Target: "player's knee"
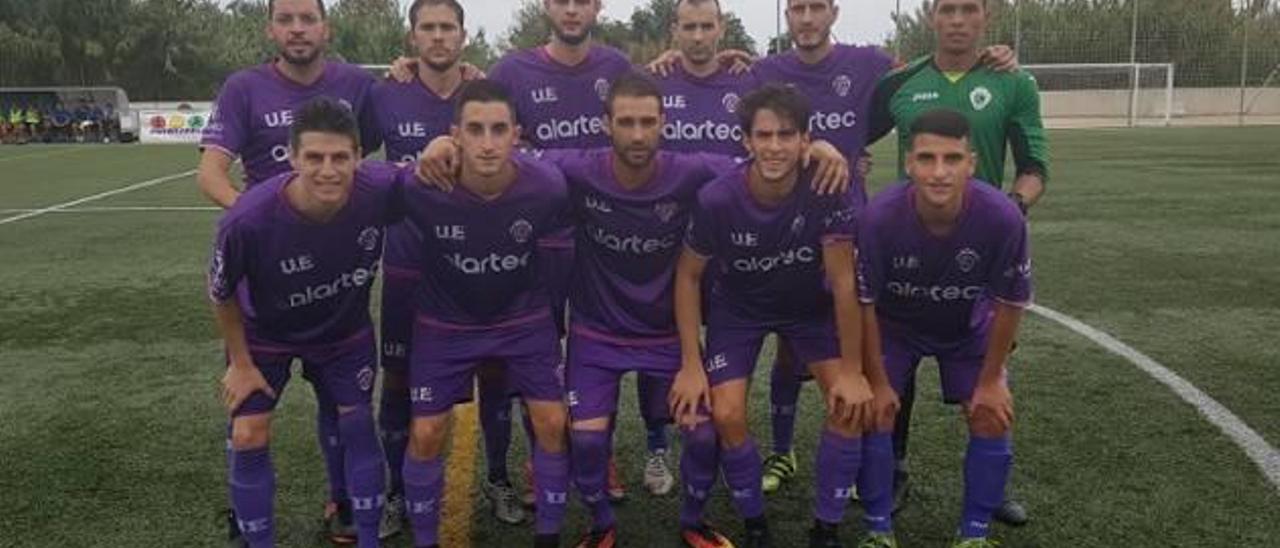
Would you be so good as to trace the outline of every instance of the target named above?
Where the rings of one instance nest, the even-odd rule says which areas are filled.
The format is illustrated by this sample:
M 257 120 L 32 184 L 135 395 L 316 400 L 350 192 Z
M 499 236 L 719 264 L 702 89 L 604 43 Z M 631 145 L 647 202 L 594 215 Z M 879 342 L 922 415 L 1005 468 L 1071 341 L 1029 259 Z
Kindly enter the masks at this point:
M 413 457 L 420 459 L 433 459 L 442 453 L 446 436 L 447 424 L 447 415 L 442 414 L 430 417 L 416 418 L 412 421 L 409 446 L 409 451 Z
M 712 407 L 712 416 L 721 444 L 726 447 L 737 447 L 747 442 L 748 430 L 746 422 L 746 411 L 744 406 L 733 404 L 717 404 Z
M 270 414 L 261 414 L 234 418 L 230 440 L 232 450 L 246 450 L 262 448 L 268 446 L 270 439 Z
M 842 417 L 828 412 L 825 423 L 825 427 L 832 432 L 846 438 L 858 436 L 861 432 L 861 427 L 853 418 L 847 417 Z
M 556 453 L 563 451 L 565 444 L 565 439 L 568 422 L 567 414 L 562 406 L 553 404 L 530 404 L 531 417 L 538 446 L 545 451 Z
M 969 426 L 969 430 L 972 435 L 985 438 L 993 438 L 1006 436 L 1011 432 L 1012 426 L 1012 421 L 1007 425 L 1001 423 L 995 415 L 987 411 L 981 410 L 977 410 L 969 416 L 968 422 Z

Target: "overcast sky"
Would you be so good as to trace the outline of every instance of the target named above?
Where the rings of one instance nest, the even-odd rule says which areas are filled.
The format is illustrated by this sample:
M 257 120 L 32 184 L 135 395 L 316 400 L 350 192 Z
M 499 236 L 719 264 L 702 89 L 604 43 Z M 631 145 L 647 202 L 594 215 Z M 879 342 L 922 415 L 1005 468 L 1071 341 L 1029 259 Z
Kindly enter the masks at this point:
M 838 41 L 848 43 L 880 43 L 889 35 L 893 26 L 890 16 L 899 0 L 840 0 L 842 13 L 834 31 Z M 472 31 L 483 27 L 494 42 L 506 32 L 522 0 L 461 0 L 467 10 L 468 24 Z M 720 0 L 723 7 L 742 18 L 750 34 L 756 39 L 758 45 L 762 50 L 768 38 L 773 35 L 776 23 L 776 0 Z M 648 0 L 604 0 L 604 16 L 617 20 L 626 20 L 637 7 L 646 4 Z M 920 4 L 922 0 L 900 0 L 904 11 L 908 11 Z M 405 11 L 412 0 L 400 0 L 402 7 Z

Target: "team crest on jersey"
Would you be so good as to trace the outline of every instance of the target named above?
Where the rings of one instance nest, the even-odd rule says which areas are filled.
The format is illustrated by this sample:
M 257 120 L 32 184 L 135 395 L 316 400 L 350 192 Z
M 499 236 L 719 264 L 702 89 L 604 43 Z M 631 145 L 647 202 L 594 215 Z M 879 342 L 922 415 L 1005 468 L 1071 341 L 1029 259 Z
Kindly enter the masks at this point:
M 974 109 L 979 111 L 983 110 L 989 105 L 993 98 L 991 91 L 987 87 L 980 86 L 971 91 L 969 98 Z
M 606 79 L 600 78 L 595 81 L 594 88 L 601 101 L 606 101 L 610 90 L 610 84 Z
M 367 392 L 371 390 L 374 382 L 374 373 L 371 367 L 364 367 L 358 371 L 357 378 L 358 386 L 362 392 Z
M 723 96 L 722 100 L 722 104 L 726 111 L 732 114 L 737 112 L 741 101 L 740 95 L 730 92 Z
M 803 231 L 807 223 L 807 221 L 804 215 L 797 215 L 793 220 L 791 227 L 791 230 L 794 235 L 800 235 Z
M 353 106 L 348 100 L 344 99 L 338 99 L 339 104 L 340 104 L 347 109 L 347 110 L 352 111 L 354 110 Z
M 836 77 L 832 82 L 832 88 L 838 97 L 847 97 L 852 90 L 853 81 L 850 77 L 842 74 Z
M 513 222 L 509 230 L 511 237 L 518 243 L 522 244 L 527 243 L 532 236 L 533 230 L 533 225 L 525 219 L 519 219 Z
M 957 254 L 956 259 L 959 269 L 964 273 L 971 273 L 980 260 L 980 256 L 976 251 L 971 248 L 964 248 Z
M 375 250 L 380 242 L 380 232 L 378 228 L 374 227 L 367 227 L 359 233 L 358 244 L 366 251 L 371 251 Z
M 673 202 L 663 202 L 655 205 L 654 210 L 655 215 L 664 223 L 670 222 L 678 212 L 679 207 L 677 203 Z

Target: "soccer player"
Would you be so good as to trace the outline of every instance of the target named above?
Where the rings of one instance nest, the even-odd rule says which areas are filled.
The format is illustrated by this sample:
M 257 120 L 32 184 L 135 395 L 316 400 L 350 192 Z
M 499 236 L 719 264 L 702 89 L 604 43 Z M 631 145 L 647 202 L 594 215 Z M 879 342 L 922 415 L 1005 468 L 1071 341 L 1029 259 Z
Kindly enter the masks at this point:
M 417 547 L 436 545 L 444 483 L 442 453 L 452 406 L 470 397 L 478 363 L 496 358 L 506 370 L 507 380 L 530 412 L 534 432 L 533 473 L 537 484 L 535 546 L 557 546 L 567 500 L 569 465 L 565 436 L 567 417 L 561 382 L 561 354 L 548 291 L 539 270 L 547 248 L 570 245 L 567 229 L 568 197 L 563 175 L 545 163 L 511 155 L 520 133 L 511 96 L 501 83 L 475 80 L 460 90 L 452 135 L 461 148 L 460 184 L 448 193 L 408 188 L 408 217 L 423 230 L 421 282 L 418 286 L 410 369 L 410 395 L 413 417 L 403 475 L 409 514 Z
M 543 9 L 553 31 L 549 42 L 543 46 L 509 53 L 492 68 L 488 78 L 505 84 L 511 92 L 520 124 L 523 129 L 522 140 L 537 149 L 598 148 L 610 146 L 603 127 L 604 103 L 612 81 L 631 70 L 631 64 L 623 52 L 595 43 L 592 37 L 602 7 L 601 0 L 543 0 Z M 491 476 L 497 476 L 494 461 L 505 458 L 510 441 L 510 408 L 504 386 L 500 377 L 483 379 L 480 394 L 480 419 L 485 436 Z M 562 271 L 562 275 L 550 274 L 552 280 L 567 280 L 567 272 L 572 263 L 572 249 L 564 249 L 549 269 Z M 625 489 L 610 458 L 610 499 L 619 501 L 625 498 Z M 553 290 L 558 324 L 563 322 L 564 286 Z
M 807 99 L 793 88 L 770 84 L 744 98 L 740 115 L 752 161 L 701 190 L 675 277 L 676 318 L 681 342 L 682 364 L 672 389 L 671 406 L 680 425 L 691 428 L 706 419 L 707 406 L 719 439 L 720 455 L 700 464 L 703 468 L 718 462 L 740 515 L 746 520 L 748 547 L 771 546 L 761 487 L 761 459 L 747 429 L 747 387 L 764 337 L 772 331 L 791 342 L 798 358 L 819 381 L 828 410 L 817 454 L 815 525 L 810 534 L 811 546 L 838 546 L 837 531 L 858 470 L 861 453 L 861 433 L 871 414 L 872 392 L 863 369 L 860 322 L 854 285 L 852 231 L 854 211 L 848 195 L 819 197 L 808 188 L 808 174 L 799 169 L 799 159 L 810 138 L 807 124 L 812 113 Z M 709 265 L 715 275 L 706 313 L 707 345 L 705 362 L 699 337 L 703 316 L 701 281 Z
M 245 188 L 289 170 L 288 136 L 294 108 L 312 98 L 323 95 L 335 98 L 350 107 L 362 123 L 362 141 L 367 149 L 376 150 L 376 135 L 365 121 L 367 95 L 374 82 L 373 76 L 359 67 L 325 59 L 325 51 L 330 34 L 324 0 L 271 0 L 268 4 L 270 19 L 266 31 L 277 48 L 277 57 L 268 63 L 241 70 L 228 77 L 217 97 L 209 125 L 204 130 L 201 142 L 202 153 L 197 178 L 202 192 L 211 201 L 224 208 L 231 207 L 240 193 L 230 178 L 230 165 L 237 159 L 243 160 Z
M 414 79 L 408 82 L 384 81 L 374 85 L 370 95 L 374 123 L 384 144 L 387 159 L 416 164 L 420 153 L 433 138 L 448 134 L 454 119 L 454 98 L 464 79 L 460 61 L 466 37 L 464 8 L 455 0 L 415 0 L 409 9 L 410 40 L 417 52 L 419 61 Z M 381 307 L 381 362 L 384 374 L 378 420 L 389 472 L 387 510 L 383 525 L 384 538 L 399 531 L 404 516 L 404 488 L 401 475 L 411 417 L 408 384 L 408 360 L 411 346 L 414 290 L 420 279 L 422 228 L 408 221 L 388 227 Z M 514 491 L 508 484 L 505 497 L 498 497 L 493 511 L 503 522 L 518 523 L 524 520 L 524 511 Z
M 974 178 L 978 159 L 971 146 L 969 121 L 956 111 L 941 109 L 920 114 L 911 125 L 906 159 L 907 181 L 885 190 L 863 211 L 858 224 L 860 291 L 869 332 L 879 333 L 884 366 L 894 390 L 901 394 L 922 356 L 937 358 L 945 402 L 962 405 L 971 435 L 964 462 L 965 478 L 964 508 L 955 546 L 970 548 L 994 546 L 987 538 L 991 515 L 1001 503 L 1012 460 L 1011 435 L 1013 419 L 1012 397 L 1007 386 L 1007 362 L 1024 308 L 1030 303 L 1032 292 L 1026 221 L 1018 207 L 993 186 Z M 868 441 L 879 449 L 866 452 L 859 487 L 865 505 L 867 526 L 881 541 L 873 546 L 892 546 L 893 465 L 889 418 L 884 416 Z
M 377 546 L 383 489 L 383 460 L 372 417 L 371 392 L 375 376 L 376 351 L 368 304 L 382 249 L 384 227 L 398 215 L 401 187 L 414 179 L 411 168 L 396 170 L 384 165 L 360 164 L 360 142 L 356 123 L 348 108 L 324 97 L 300 108 L 290 132 L 290 162 L 294 172 L 271 178 L 245 194 L 220 222 L 209 274 L 209 290 L 226 347 L 228 365 L 222 382 L 224 403 L 231 414 L 228 464 L 230 493 L 243 546 L 274 546 L 273 505 L 275 482 L 269 446 L 273 410 L 290 376 L 291 361 L 301 359 L 305 378 L 332 398 L 339 414 L 338 431 L 345 452 L 344 469 L 361 547 Z
M 228 77 L 216 101 L 209 125 L 203 131 L 197 179 L 203 194 L 218 206 L 228 209 L 241 195 L 230 177 L 231 164 L 238 158 L 243 161 L 245 189 L 290 169 L 288 139 L 295 109 L 310 99 L 321 96 L 332 97 L 352 110 L 361 122 L 361 141 L 365 150 L 377 150 L 378 136 L 368 121 L 367 96 L 374 82 L 373 76 L 358 67 L 325 59 L 324 55 L 330 32 L 323 0 L 271 0 L 268 5 L 267 33 L 277 48 L 277 57 L 268 63 L 239 71 Z M 328 394 L 322 389 L 317 394 L 318 415 L 317 428 L 319 445 L 325 457 L 331 501 L 325 508 L 325 522 L 333 539 L 350 542 L 351 533 L 350 510 L 342 501 L 347 500 L 336 408 Z
M 874 101 L 872 141 L 894 129 L 898 132 L 899 168 L 904 174 L 911 124 L 924 112 L 943 106 L 964 114 L 971 124 L 971 144 L 977 155 L 976 178 L 998 188 L 1003 186 L 1007 153 L 1011 149 L 1016 176 L 1009 197 L 1025 212 L 1039 200 L 1044 191 L 1049 162 L 1047 140 L 1041 120 L 1039 95 L 1035 79 L 1026 72 L 997 71 L 981 63 L 980 42 L 991 19 L 984 0 L 938 0 L 931 5 L 930 20 L 938 42 L 937 51 L 887 75 L 878 86 Z M 914 400 L 914 374 L 913 370 L 907 378 L 894 436 L 895 453 L 899 461 L 895 479 L 895 493 L 900 505 L 906 497 L 908 476 L 906 461 L 910 418 Z M 1001 521 L 1015 525 L 1024 524 L 1028 518 L 1023 506 L 1010 499 L 1000 506 L 995 516 Z

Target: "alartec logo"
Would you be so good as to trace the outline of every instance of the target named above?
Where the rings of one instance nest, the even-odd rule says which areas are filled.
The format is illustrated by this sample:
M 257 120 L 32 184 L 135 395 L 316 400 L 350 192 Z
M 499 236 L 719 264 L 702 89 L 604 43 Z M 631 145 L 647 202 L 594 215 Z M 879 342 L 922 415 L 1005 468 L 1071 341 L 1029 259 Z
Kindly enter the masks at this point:
M 351 272 L 343 273 L 331 282 L 306 287 L 301 291 L 289 295 L 289 308 L 296 308 L 310 305 L 333 298 L 348 290 L 362 288 L 371 284 L 377 273 L 377 263 L 365 268 L 357 268 Z

